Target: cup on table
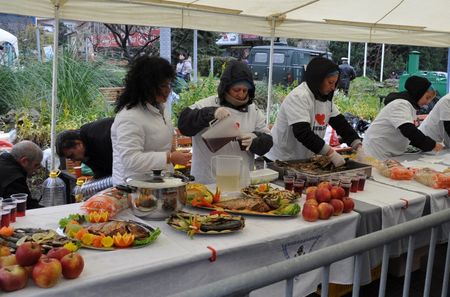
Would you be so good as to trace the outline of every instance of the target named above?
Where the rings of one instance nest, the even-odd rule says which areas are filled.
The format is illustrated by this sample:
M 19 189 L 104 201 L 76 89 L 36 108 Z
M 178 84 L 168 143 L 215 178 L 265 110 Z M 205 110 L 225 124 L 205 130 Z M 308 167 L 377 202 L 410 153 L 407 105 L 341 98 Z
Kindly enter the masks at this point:
M 0 227 L 8 227 L 10 224 L 10 209 L 4 209 L 2 206 L 1 213 L 1 218 Z
M 296 172 L 295 177 L 296 175 L 296 180 L 302 180 L 306 182 L 307 178 L 307 177 L 304 173 L 298 172 Z
M 5 209 L 9 209 L 10 211 L 10 222 L 16 222 L 17 206 L 17 204 L 16 199 L 12 198 L 4 198 L 2 202 L 2 208 Z
M 74 169 L 74 174 L 77 178 L 81 177 L 82 173 L 81 168 L 81 166 L 75 166 Z
M 291 175 L 287 175 L 283 177 L 285 188 L 287 190 L 288 190 L 292 191 L 293 189 L 295 177 Z
M 340 184 L 340 177 L 337 175 L 333 175 L 335 176 L 331 176 L 331 182 L 330 182 L 332 186 L 339 186 Z
M 16 200 L 17 207 L 16 216 L 17 217 L 21 217 L 25 216 L 26 210 L 26 204 L 28 196 L 28 194 L 24 193 L 18 193 L 10 196 L 12 198 Z
M 358 173 L 359 178 L 358 187 L 358 191 L 363 191 L 364 189 L 367 176 L 365 173 L 361 172 L 362 173 Z
M 355 193 L 358 191 L 359 181 L 359 176 L 356 174 L 351 176 L 351 185 L 350 192 Z
M 318 178 L 318 177 L 311 176 L 307 176 L 306 187 L 315 186 L 317 186 L 319 181 Z
M 342 182 L 341 180 L 340 186 L 344 189 L 345 193 L 345 197 L 349 197 L 350 189 L 352 184 L 350 183 L 352 182 Z
M 305 180 L 301 180 L 297 179 L 293 182 L 293 191 L 301 196 L 304 189 L 305 184 Z

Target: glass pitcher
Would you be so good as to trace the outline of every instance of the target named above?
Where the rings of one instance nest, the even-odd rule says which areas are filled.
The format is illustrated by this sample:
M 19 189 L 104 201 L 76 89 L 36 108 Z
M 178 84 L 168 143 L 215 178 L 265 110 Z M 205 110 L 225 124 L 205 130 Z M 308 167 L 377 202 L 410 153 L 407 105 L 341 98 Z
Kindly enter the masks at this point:
M 240 191 L 241 188 L 247 186 L 249 181 L 249 172 L 248 165 L 244 162 L 242 156 L 224 155 L 220 155 L 212 157 L 211 162 L 212 173 L 216 178 L 216 184 L 221 191 L 226 192 L 233 192 Z

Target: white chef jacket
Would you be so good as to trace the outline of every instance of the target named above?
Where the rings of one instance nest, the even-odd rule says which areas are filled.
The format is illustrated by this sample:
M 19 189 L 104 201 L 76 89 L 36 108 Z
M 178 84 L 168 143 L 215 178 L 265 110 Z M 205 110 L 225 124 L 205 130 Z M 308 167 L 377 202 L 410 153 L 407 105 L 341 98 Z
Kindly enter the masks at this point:
M 232 141 L 214 153 L 211 152 L 203 141 L 201 135 L 209 128 L 205 128 L 194 136 L 192 138 L 192 158 L 191 175 L 195 176 L 195 181 L 200 183 L 209 184 L 215 183 L 215 174 L 212 173 L 211 162 L 213 156 L 220 155 L 230 155 L 241 156 L 243 159 L 243 164 L 247 164 L 249 170 L 253 170 L 254 166 L 254 154 L 249 151 L 242 151 L 237 141 Z M 263 114 L 254 103 L 248 106 L 248 112 L 242 112 L 235 109 L 226 107 L 231 114 L 231 117 L 240 123 L 240 133 L 259 132 L 270 133 L 270 132 L 265 123 L 265 119 Z M 190 106 L 191 109 L 200 109 L 205 107 L 220 106 L 218 96 L 211 96 L 201 100 Z
M 366 154 L 375 158 L 381 161 L 388 159 L 394 156 L 402 155 L 406 150 L 410 140 L 402 134 L 398 127 L 406 123 L 414 123 L 417 117 L 416 114 L 416 110 L 408 100 L 404 99 L 396 99 L 385 106 L 380 112 L 365 133 L 363 144 L 364 150 Z
M 149 173 L 153 170 L 158 170 L 171 169 L 167 162 L 167 152 L 171 151 L 174 129 L 171 121 L 171 117 L 164 105 L 161 105 L 161 110 L 150 104 L 138 105 L 130 109 L 123 108 L 116 116 L 113 124 L 111 128 L 111 136 L 113 151 L 113 185 L 124 184 L 125 178 L 135 174 Z
M 450 138 L 447 134 L 444 127 L 444 121 L 450 121 L 450 94 L 448 94 L 440 99 L 433 108 L 426 118 L 421 124 L 419 128 L 424 134 L 430 137 L 437 142 L 443 142 L 448 149 L 450 146 Z
M 306 122 L 310 124 L 314 133 L 323 139 L 330 118 L 339 115 L 340 112 L 332 101 L 323 102 L 315 99 L 314 95 L 309 88 L 305 81 L 290 92 L 282 103 L 275 123 L 271 131 L 274 145 L 266 155 L 271 160 L 293 160 L 308 159 L 315 154 L 299 142 L 294 135 L 292 125 L 301 122 Z

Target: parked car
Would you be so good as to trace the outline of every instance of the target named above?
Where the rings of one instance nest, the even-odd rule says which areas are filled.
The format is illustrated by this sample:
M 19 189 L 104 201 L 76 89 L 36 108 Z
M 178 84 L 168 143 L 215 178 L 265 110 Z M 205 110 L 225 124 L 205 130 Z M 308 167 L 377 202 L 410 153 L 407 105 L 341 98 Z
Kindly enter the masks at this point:
M 273 63 L 273 73 L 272 80 L 273 84 L 281 84 L 285 85 L 290 84 L 294 81 L 302 82 L 305 69 L 310 60 L 317 56 L 324 56 L 331 59 L 331 53 L 323 51 L 314 50 L 281 45 L 274 46 Z M 269 72 L 269 56 L 270 46 L 255 46 L 250 51 L 248 59 L 249 66 L 252 71 L 254 80 L 264 80 L 268 78 Z

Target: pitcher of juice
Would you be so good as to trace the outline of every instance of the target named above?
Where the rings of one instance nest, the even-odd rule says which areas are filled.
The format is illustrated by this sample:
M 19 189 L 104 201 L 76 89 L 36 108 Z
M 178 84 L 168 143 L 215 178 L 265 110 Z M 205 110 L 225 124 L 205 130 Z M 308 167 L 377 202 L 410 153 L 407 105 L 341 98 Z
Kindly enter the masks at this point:
M 216 178 L 216 184 L 219 189 L 223 192 L 235 192 L 240 191 L 241 188 L 247 186 L 249 183 L 249 172 L 248 165 L 244 164 L 242 156 L 224 155 L 214 156 L 211 160 L 211 166 L 213 173 Z
M 214 153 L 230 142 L 236 140 L 240 134 L 239 123 L 230 116 L 222 120 L 214 121 L 210 122 L 210 128 L 203 133 L 201 137 L 210 151 Z

